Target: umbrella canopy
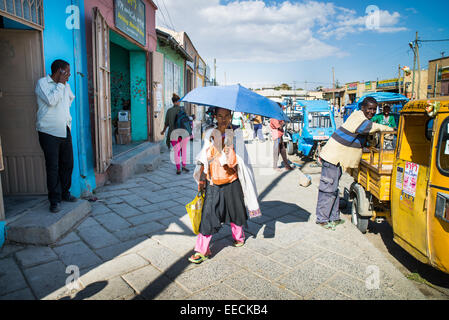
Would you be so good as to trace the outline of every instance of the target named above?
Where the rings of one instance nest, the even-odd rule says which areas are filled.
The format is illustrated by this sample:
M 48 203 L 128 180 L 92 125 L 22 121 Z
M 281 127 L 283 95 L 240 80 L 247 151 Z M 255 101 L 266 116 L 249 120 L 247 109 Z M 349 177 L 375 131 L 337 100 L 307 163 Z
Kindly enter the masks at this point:
M 289 121 L 289 119 L 277 103 L 246 88 L 240 85 L 231 85 L 229 86 L 216 86 L 200 87 L 193 90 L 186 94 L 180 101 L 185 102 L 213 107 L 219 107 L 235 111 L 259 115 L 270 118 Z

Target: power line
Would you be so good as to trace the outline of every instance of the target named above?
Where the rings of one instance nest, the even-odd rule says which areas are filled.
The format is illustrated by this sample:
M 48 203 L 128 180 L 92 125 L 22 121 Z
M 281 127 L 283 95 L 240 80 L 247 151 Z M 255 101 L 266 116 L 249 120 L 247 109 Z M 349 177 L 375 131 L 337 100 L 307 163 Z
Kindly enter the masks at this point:
M 173 30 L 177 30 L 176 29 L 173 23 L 170 15 L 168 10 L 167 9 L 166 5 L 165 4 L 164 0 L 161 0 L 163 4 L 164 7 L 169 19 L 171 24 L 173 28 Z
M 161 9 L 162 10 L 158 10 L 162 16 L 165 27 L 169 28 L 170 30 L 170 26 L 167 24 L 164 13 L 163 14 L 162 8 L 159 4 L 157 0 L 156 1 L 156 3 L 157 7 Z
M 416 40 L 419 42 L 440 42 L 449 41 L 449 39 L 442 39 L 438 40 Z

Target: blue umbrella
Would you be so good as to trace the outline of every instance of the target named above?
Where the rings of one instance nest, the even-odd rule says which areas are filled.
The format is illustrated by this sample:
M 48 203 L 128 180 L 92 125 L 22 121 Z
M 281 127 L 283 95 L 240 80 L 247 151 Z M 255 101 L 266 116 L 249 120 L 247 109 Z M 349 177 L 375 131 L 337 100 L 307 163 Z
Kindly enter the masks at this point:
M 186 94 L 180 101 L 185 102 L 213 107 L 219 107 L 235 111 L 259 115 L 270 118 L 281 120 L 289 121 L 289 119 L 276 102 L 273 101 L 246 88 L 240 85 L 232 85 L 228 86 L 219 86 L 199 87 Z

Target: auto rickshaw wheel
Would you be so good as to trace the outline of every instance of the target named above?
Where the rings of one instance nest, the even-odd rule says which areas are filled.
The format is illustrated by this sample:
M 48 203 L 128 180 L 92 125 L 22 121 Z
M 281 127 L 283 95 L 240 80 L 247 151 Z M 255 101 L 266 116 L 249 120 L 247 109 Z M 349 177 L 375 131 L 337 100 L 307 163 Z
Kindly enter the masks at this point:
M 351 198 L 353 198 L 351 210 L 351 220 L 354 225 L 364 234 L 366 233 L 368 226 L 370 217 L 366 216 L 366 214 L 369 210 L 369 201 L 366 195 L 365 191 L 361 185 L 355 182 L 351 187 L 352 192 L 351 193 Z
M 294 145 L 292 141 L 288 141 L 287 144 L 287 154 L 289 155 L 293 155 L 294 153 Z

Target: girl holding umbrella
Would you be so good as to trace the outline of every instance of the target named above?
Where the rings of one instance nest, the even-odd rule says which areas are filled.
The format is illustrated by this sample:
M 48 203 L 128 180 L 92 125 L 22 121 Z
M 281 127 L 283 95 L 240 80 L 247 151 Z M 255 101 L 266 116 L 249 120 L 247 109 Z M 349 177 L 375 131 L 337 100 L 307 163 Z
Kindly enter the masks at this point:
M 195 253 L 188 259 L 193 263 L 198 264 L 208 259 L 211 254 L 209 246 L 212 236 L 219 231 L 223 223 L 230 223 L 235 246 L 240 247 L 244 245 L 245 235 L 242 227 L 247 225 L 248 213 L 250 218 L 261 215 L 258 203 L 253 171 L 249 163 L 247 154 L 244 146 L 241 129 L 237 129 L 235 133 L 231 128 L 232 114 L 230 110 L 216 107 L 213 113 L 218 125 L 205 133 L 204 146 L 196 158 L 197 164 L 194 177 L 198 184 L 198 190 L 206 192 L 202 211 L 201 222 L 195 248 Z M 241 142 L 237 147 L 236 140 Z

